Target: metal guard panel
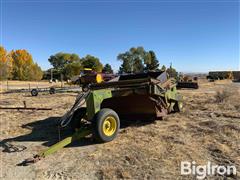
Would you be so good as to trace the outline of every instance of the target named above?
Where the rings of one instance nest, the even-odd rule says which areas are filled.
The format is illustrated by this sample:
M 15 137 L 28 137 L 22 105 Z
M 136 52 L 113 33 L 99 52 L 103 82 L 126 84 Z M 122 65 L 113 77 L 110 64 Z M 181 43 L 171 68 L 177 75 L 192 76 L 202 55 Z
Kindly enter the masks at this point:
M 112 97 L 112 93 L 110 89 L 99 89 L 101 90 L 97 90 L 91 91 L 89 96 L 86 102 L 87 106 L 87 116 L 89 121 L 91 121 L 96 113 L 100 110 L 101 104 L 104 99 L 110 98 Z

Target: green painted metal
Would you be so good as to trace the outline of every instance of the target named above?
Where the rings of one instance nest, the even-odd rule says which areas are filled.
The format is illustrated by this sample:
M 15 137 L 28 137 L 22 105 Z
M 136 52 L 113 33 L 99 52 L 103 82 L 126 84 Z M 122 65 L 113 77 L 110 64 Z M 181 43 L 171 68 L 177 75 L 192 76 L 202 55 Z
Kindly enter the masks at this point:
M 92 133 L 91 129 L 82 129 L 84 128 L 80 129 L 71 136 L 66 138 L 59 142 L 53 145 L 46 150 L 37 155 L 39 157 L 45 157 L 51 154 L 52 154 L 58 150 L 70 144 L 75 141 L 80 139 Z
M 173 87 L 165 92 L 165 101 L 168 107 L 168 111 L 170 112 L 174 111 L 174 106 L 178 101 L 182 101 L 182 97 L 177 91 L 176 86 Z
M 165 96 L 167 99 L 168 100 L 177 100 L 175 101 L 179 100 L 177 98 L 177 93 L 178 95 L 177 90 L 175 85 L 174 87 L 173 87 L 165 92 Z
M 111 89 L 101 89 L 99 90 L 95 90 L 90 92 L 89 97 L 88 97 L 86 102 L 87 108 L 87 116 L 88 120 L 90 120 L 91 121 L 96 113 L 100 110 L 102 101 L 105 99 L 110 98 L 112 97 L 112 93 Z

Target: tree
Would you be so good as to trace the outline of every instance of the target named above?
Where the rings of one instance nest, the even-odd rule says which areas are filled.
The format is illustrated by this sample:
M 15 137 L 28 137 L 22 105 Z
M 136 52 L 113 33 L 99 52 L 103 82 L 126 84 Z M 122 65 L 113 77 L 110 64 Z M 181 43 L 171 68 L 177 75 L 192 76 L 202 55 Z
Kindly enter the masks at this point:
M 43 72 L 40 67 L 37 63 L 33 63 L 35 64 L 32 64 L 29 72 L 29 78 L 30 76 L 29 80 L 41 80 L 43 76 Z
M 63 71 L 65 67 L 66 64 L 69 64 L 73 62 L 80 62 L 80 57 L 76 54 L 72 53 L 74 54 L 60 52 L 54 55 L 51 55 L 48 60 L 54 68 L 55 69 L 61 71 Z
M 0 46 L 0 80 L 9 79 L 11 79 L 12 75 L 12 59 L 4 48 L 5 47 Z
M 77 75 L 79 75 L 81 70 L 83 69 L 80 62 L 71 62 L 73 63 L 66 64 L 65 67 L 64 74 L 66 79 L 70 79 L 74 76 Z
M 144 64 L 145 63 L 146 65 L 145 70 L 157 70 L 157 69 L 159 65 L 159 61 L 158 61 L 156 56 L 154 52 L 154 50 L 153 52 L 152 50 L 148 52 L 146 56 Z
M 103 68 L 103 66 L 99 59 L 99 58 L 89 55 L 85 56 L 85 57 L 80 60 L 82 60 L 82 64 L 83 68 L 90 68 L 95 71 L 97 72 L 101 72 Z
M 12 50 L 10 53 L 10 55 L 13 61 L 13 71 L 12 76 L 13 74 L 13 79 L 20 80 L 41 80 L 43 74 L 41 68 L 35 63 L 33 61 L 31 54 L 27 52 L 27 51 L 23 49 L 24 50 Z
M 161 71 L 166 71 L 166 66 L 164 64 L 161 68 Z
M 142 72 L 144 70 L 144 66 L 143 62 L 147 61 L 146 60 L 146 56 L 147 54 L 143 47 L 136 47 L 138 48 L 133 47 L 128 51 L 127 51 L 124 53 L 120 53 L 117 57 L 117 59 L 123 62 L 121 66 L 119 71 L 122 73 L 128 73 L 132 72 L 133 73 Z
M 54 77 L 58 79 L 60 79 L 63 77 L 64 79 L 68 79 L 75 75 L 80 74 L 81 66 L 81 61 L 80 57 L 76 54 L 72 53 L 66 53 L 60 52 L 53 55 L 51 55 L 48 60 L 50 62 L 54 69 L 52 70 L 54 73 Z
M 119 69 L 119 73 L 130 73 L 131 71 L 131 66 L 129 61 L 130 60 L 126 58 L 126 59 L 123 60 L 122 64 Z
M 170 77 L 178 79 L 177 78 L 178 74 L 176 70 L 176 69 L 173 68 L 171 64 L 170 67 L 166 70 L 169 76 Z
M 113 72 L 112 68 L 110 64 L 105 64 L 104 69 L 103 67 L 103 72 L 108 73 L 113 73 Z

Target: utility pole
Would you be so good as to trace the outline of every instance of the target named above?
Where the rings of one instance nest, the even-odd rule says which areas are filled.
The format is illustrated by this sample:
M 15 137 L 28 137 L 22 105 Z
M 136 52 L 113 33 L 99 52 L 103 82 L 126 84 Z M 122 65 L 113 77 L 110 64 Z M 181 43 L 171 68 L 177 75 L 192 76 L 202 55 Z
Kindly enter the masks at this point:
M 53 77 L 52 68 L 51 69 L 51 83 L 53 81 Z

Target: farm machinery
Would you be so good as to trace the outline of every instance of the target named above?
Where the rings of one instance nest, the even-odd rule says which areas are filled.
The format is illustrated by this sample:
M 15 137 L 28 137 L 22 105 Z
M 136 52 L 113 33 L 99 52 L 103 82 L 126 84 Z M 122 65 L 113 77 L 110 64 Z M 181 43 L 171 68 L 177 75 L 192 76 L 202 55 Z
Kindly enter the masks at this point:
M 167 78 L 166 72 L 149 72 L 147 73 L 122 75 L 115 78 L 110 81 L 97 84 L 91 84 L 88 91 L 79 94 L 72 108 L 60 119 L 59 124 L 61 128 L 70 126 L 74 133 L 72 136 L 66 138 L 52 146 L 43 152 L 23 162 L 27 164 L 38 161 L 40 159 L 77 140 L 91 134 L 97 142 L 108 142 L 113 140 L 117 135 L 121 124 L 124 120 L 133 121 L 139 120 L 148 121 L 152 121 L 168 114 L 168 113 L 181 111 L 182 107 L 182 96 L 177 92 L 175 79 Z
M 198 77 L 193 77 L 193 78 L 189 76 L 185 76 L 179 75 L 177 84 L 176 88 L 177 86 L 177 89 L 187 88 L 188 89 L 197 89 L 199 88 L 198 81 Z

